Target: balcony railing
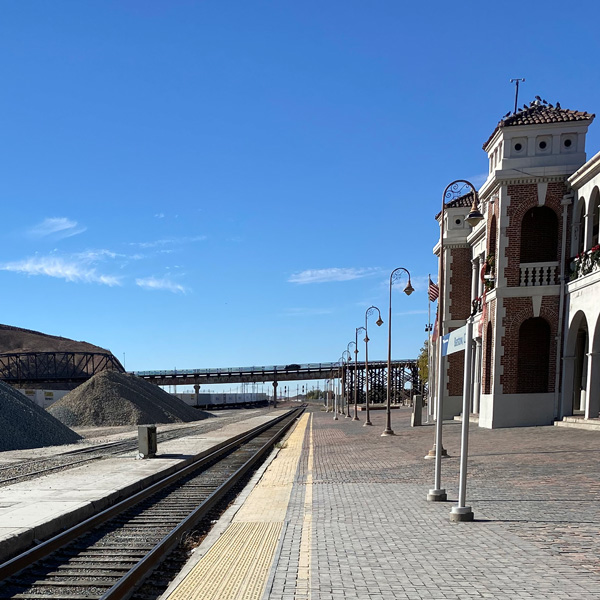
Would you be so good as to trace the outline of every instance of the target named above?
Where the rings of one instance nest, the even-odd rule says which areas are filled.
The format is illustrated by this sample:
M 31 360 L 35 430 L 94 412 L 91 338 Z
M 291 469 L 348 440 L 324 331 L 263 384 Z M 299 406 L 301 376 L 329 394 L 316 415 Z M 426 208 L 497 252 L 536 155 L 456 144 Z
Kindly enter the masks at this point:
M 520 263 L 520 286 L 536 286 L 555 285 L 559 283 L 559 262 L 554 262 Z
M 596 245 L 586 252 L 582 252 L 576 256 L 571 265 L 571 280 L 587 275 L 600 268 L 600 245 Z

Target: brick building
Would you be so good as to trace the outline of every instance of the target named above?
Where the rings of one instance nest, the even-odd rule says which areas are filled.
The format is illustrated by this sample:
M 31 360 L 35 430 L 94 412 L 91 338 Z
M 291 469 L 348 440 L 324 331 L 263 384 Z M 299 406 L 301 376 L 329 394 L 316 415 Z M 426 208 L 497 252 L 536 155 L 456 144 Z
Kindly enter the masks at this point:
M 477 194 L 484 219 L 472 229 L 465 221 L 474 194 L 462 195 L 447 203 L 444 212 L 444 334 L 464 325 L 470 314 L 474 317 L 474 337 L 470 356 L 473 365 L 472 412 L 478 415 L 480 426 L 489 428 L 548 424 L 565 416 L 579 415 L 583 418 L 597 418 L 600 408 L 600 303 L 600 270 L 599 221 L 600 205 L 600 153 L 586 163 L 585 136 L 595 115 L 570 110 L 538 100 L 501 120 L 483 147 L 489 158 L 489 176 Z M 444 418 L 461 413 L 465 351 L 448 356 L 443 370 Z M 439 255 L 439 242 L 434 251 Z

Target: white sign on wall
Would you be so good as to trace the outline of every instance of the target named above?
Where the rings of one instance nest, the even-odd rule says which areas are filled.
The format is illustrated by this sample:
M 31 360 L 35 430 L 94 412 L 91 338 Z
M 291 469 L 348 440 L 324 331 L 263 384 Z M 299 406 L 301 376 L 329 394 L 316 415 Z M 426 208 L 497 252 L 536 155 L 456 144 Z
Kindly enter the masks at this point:
M 467 345 L 467 329 L 466 325 L 447 334 L 442 337 L 442 356 L 446 356 L 466 349 Z

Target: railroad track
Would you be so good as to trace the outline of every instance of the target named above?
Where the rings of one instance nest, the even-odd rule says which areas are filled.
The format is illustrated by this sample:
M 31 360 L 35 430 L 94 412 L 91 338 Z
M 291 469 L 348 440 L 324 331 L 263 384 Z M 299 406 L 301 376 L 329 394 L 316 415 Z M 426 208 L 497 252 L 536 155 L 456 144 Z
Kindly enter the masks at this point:
M 138 446 L 137 438 L 129 440 L 121 440 L 69 451 L 45 458 L 24 460 L 0 467 L 0 488 L 9 485 L 43 476 L 53 472 L 75 468 L 83 464 L 111 456 L 136 451 Z M 157 442 L 160 443 L 198 433 L 205 433 L 223 426 L 223 422 L 215 420 L 214 424 L 203 422 L 192 426 L 177 428 L 157 433 Z
M 278 419 L 222 444 L 208 455 L 196 460 L 155 484 L 59 535 L 16 557 L 0 566 L 0 598 L 28 600 L 123 600 L 129 597 L 184 538 L 266 454 L 302 412 L 303 408 L 291 410 Z

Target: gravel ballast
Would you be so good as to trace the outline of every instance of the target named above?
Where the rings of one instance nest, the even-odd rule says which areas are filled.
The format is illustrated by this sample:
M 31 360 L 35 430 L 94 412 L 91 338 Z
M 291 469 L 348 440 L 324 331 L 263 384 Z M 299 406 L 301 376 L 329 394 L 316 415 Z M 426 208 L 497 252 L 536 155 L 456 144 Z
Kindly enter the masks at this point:
M 64 424 L 70 427 L 112 426 L 147 424 L 160 424 L 197 421 L 206 418 L 207 414 L 187 405 L 159 387 L 132 374 L 107 371 L 95 375 L 86 382 L 70 392 L 48 408 L 48 412 Z
M 78 441 L 81 437 L 28 398 L 12 387 L 0 381 L 0 451 L 16 450 L 68 444 Z

